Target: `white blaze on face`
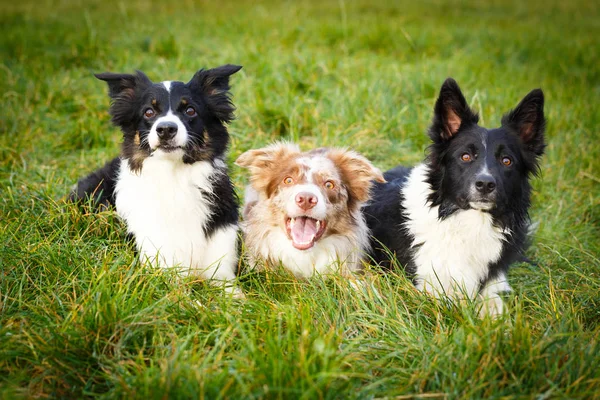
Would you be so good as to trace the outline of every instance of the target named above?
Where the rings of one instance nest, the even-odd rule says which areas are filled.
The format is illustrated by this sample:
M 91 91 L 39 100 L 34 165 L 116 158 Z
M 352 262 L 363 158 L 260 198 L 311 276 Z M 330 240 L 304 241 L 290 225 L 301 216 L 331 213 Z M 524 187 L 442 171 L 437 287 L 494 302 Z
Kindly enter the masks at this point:
M 336 168 L 330 160 L 324 157 L 302 157 L 297 162 L 305 167 L 305 173 L 302 182 L 283 189 L 280 194 L 284 209 L 289 221 L 286 222 L 289 235 L 295 248 L 303 250 L 311 248 L 314 244 L 323 234 L 327 224 L 328 200 L 325 188 L 314 178 L 314 174 L 325 172 L 333 175 Z M 312 196 L 316 199 L 316 203 L 312 208 L 304 209 L 297 204 L 296 199 L 298 195 Z
M 309 216 L 316 219 L 325 219 L 327 210 L 326 203 L 326 199 L 319 187 L 315 184 L 299 184 L 283 190 L 282 193 L 285 198 L 285 209 L 289 217 L 305 216 Z M 299 207 L 296 202 L 296 196 L 301 193 L 304 193 L 312 195 L 316 197 L 317 203 L 313 208 L 306 210 Z
M 171 122 L 177 124 L 177 132 L 172 142 L 172 146 L 178 146 L 182 147 L 186 145 L 188 139 L 188 135 L 187 130 L 185 126 L 181 120 L 169 110 L 167 114 L 157 119 L 154 123 L 152 127 L 148 136 L 148 142 L 152 150 L 154 150 L 159 146 L 160 142 L 157 131 L 157 126 L 162 123 L 167 122 Z
M 159 146 L 160 142 L 157 132 L 157 127 L 162 123 L 169 122 L 177 124 L 177 132 L 171 143 L 172 146 L 178 147 L 182 147 L 187 144 L 188 136 L 187 130 L 180 118 L 173 114 L 170 105 L 170 97 L 171 81 L 164 81 L 162 84 L 169 95 L 169 109 L 167 114 L 157 119 L 151 128 L 148 138 L 148 143 L 151 149 L 154 150 Z

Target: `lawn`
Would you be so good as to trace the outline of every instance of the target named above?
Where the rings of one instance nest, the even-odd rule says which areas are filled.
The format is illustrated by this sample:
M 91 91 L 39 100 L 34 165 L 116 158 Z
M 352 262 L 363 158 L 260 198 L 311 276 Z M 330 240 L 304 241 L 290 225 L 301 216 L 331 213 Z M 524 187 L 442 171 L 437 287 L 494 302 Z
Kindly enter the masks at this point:
M 82 1 L 22 0 L 0 4 L 0 384 L 0 398 L 325 398 L 600 398 L 600 38 L 600 7 L 593 1 L 368 1 L 298 1 L 263 3 L 244 1 L 161 2 L 98 0 Z M 109 124 L 106 84 L 93 78 L 93 72 L 143 70 L 152 80 L 188 80 L 199 68 L 236 63 L 245 67 L 231 79 L 237 118 L 230 126 L 231 142 L 228 161 L 239 194 L 248 176 L 231 162 L 244 151 L 280 139 L 298 141 L 304 150 L 317 146 L 348 146 L 360 151 L 382 169 L 421 161 L 429 141 L 425 134 L 439 86 L 447 76 L 455 77 L 486 127 L 497 127 L 502 116 L 533 88 L 542 87 L 546 95 L 547 145 L 540 178 L 535 179 L 531 216 L 540 226 L 528 255 L 536 264 L 516 264 L 508 276 L 515 293 L 507 297 L 508 314 L 498 320 L 479 320 L 473 307 L 458 308 L 432 300 L 415 291 L 401 271 L 385 275 L 372 266 L 364 286 L 356 288 L 340 277 L 299 281 L 280 271 L 247 274 L 239 279 L 248 299 L 237 302 L 201 282 L 186 280 L 138 264 L 115 212 L 88 213 L 64 202 L 64 196 L 77 179 L 119 153 L 120 132 Z

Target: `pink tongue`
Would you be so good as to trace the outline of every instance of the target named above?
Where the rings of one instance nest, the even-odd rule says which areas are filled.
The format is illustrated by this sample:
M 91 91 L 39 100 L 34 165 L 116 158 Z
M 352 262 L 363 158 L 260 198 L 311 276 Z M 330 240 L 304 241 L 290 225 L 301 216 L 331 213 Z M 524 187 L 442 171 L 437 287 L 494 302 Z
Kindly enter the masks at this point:
M 317 233 L 316 220 L 310 218 L 304 217 L 298 217 L 295 219 L 295 223 L 291 230 L 291 235 L 294 242 L 300 244 L 304 244 L 309 243 L 313 240 Z

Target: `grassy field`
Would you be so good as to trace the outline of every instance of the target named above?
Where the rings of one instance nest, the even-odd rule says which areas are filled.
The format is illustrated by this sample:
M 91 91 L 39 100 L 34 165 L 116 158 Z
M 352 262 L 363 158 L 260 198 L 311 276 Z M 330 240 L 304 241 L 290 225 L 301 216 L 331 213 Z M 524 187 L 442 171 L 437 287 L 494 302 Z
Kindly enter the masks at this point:
M 0 397 L 211 398 L 600 398 L 600 7 L 593 1 L 451 1 L 393 2 L 355 1 L 225 2 L 170 2 L 22 0 L 0 4 Z M 362 152 L 381 168 L 421 161 L 428 142 L 425 134 L 439 86 L 448 75 L 457 79 L 471 104 L 480 111 L 483 125 L 491 127 L 532 88 L 542 87 L 546 93 L 547 147 L 540 178 L 536 180 L 532 218 L 541 224 L 529 255 L 538 265 L 515 265 L 508 278 L 515 292 L 507 298 L 510 313 L 497 321 L 477 320 L 474 309 L 448 307 L 418 294 L 401 273 L 382 275 L 374 267 L 366 286 L 356 290 L 342 279 L 297 281 L 284 273 L 250 274 L 239 279 L 248 300 L 236 302 L 198 281 L 178 282 L 172 275 L 140 266 L 124 239 L 124 228 L 113 212 L 83 213 L 62 200 L 75 180 L 118 153 L 120 133 L 110 125 L 105 84 L 92 77 L 92 72 L 144 70 L 152 80 L 188 80 L 198 68 L 238 63 L 245 68 L 231 79 L 238 118 L 231 125 L 230 162 L 245 150 L 282 138 L 299 142 L 304 149 L 325 145 L 350 146 Z M 240 193 L 247 176 L 234 165 L 231 172 Z

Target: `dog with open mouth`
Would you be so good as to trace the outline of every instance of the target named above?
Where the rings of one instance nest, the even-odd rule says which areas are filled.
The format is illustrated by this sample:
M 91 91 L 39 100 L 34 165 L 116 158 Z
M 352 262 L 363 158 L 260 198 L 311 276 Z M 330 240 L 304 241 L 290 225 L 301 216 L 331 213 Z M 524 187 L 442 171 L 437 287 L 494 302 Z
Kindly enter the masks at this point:
M 242 68 L 234 65 L 225 65 L 216 68 L 198 71 L 188 83 L 176 81 L 153 82 L 139 70 L 136 74 L 101 73 L 95 76 L 107 83 L 111 100 L 110 112 L 113 122 L 124 134 L 121 155 L 78 182 L 69 199 L 77 203 L 90 198 L 95 205 L 115 206 L 118 214 L 126 223 L 128 232 L 135 240 L 141 259 L 165 268 L 176 268 L 183 274 L 191 274 L 225 284 L 227 290 L 241 295 L 241 291 L 232 285 L 237 269 L 238 207 L 237 200 L 224 158 L 229 140 L 227 125 L 233 118 L 234 107 L 230 99 L 229 77 Z
M 362 268 L 361 260 L 369 249 L 369 232 L 360 208 L 370 199 L 370 188 L 374 182 L 384 182 L 381 172 L 364 157 L 353 151 L 334 148 L 321 148 L 302 153 L 297 145 L 280 142 L 264 148 L 247 151 L 237 159 L 236 164 L 250 170 L 250 185 L 246 191 L 242 226 L 251 268 L 257 268 L 282 265 L 297 277 L 305 278 L 313 275 L 339 272 L 345 274 L 358 271 Z

